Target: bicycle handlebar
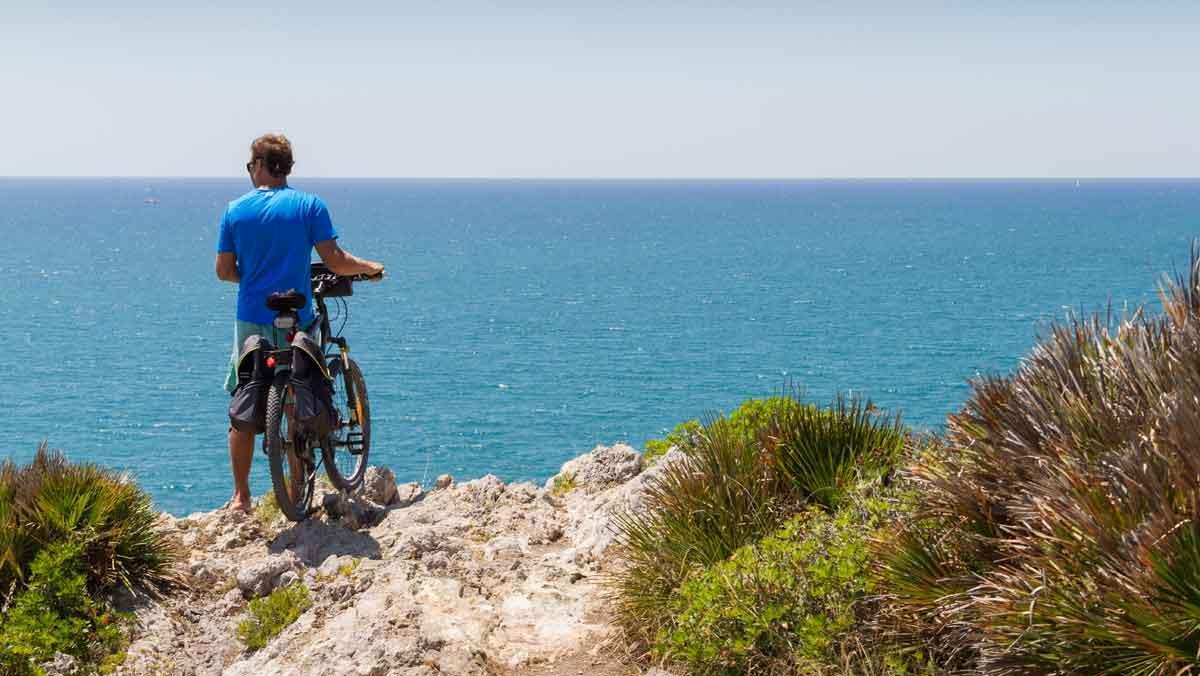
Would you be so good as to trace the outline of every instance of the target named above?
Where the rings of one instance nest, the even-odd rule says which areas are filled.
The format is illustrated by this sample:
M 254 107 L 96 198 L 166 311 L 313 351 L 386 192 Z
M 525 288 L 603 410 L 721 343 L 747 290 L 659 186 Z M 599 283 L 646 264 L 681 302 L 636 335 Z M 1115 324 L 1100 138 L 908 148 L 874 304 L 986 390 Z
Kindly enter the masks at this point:
M 372 281 L 377 281 L 383 278 L 384 272 L 375 275 L 361 274 L 344 276 L 335 274 L 322 263 L 311 263 L 311 281 L 313 290 L 316 295 L 331 297 L 348 296 L 353 295 L 352 286 L 353 282 Z

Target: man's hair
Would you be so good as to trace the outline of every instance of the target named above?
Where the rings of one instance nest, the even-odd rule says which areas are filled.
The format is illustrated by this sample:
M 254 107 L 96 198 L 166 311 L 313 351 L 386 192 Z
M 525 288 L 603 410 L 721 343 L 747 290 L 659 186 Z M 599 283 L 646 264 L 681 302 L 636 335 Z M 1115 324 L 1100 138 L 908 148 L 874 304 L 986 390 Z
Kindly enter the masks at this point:
M 269 173 L 278 178 L 286 177 L 290 172 L 294 163 L 291 145 L 288 139 L 283 134 L 266 134 L 254 140 L 251 145 L 251 159 L 261 159 Z

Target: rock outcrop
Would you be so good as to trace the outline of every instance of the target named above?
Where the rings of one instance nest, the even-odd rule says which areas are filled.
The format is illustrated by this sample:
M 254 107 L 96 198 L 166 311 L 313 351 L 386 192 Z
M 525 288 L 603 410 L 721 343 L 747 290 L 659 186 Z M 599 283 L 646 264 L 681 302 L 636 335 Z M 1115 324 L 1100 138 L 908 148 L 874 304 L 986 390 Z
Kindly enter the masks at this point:
M 175 531 L 189 557 L 185 564 L 192 588 L 158 602 L 143 600 L 136 611 L 140 626 L 119 673 L 248 676 L 296 675 L 571 674 L 610 676 L 641 673 L 620 660 L 600 579 L 609 560 L 614 515 L 624 509 L 637 509 L 647 482 L 677 458 L 669 454 L 644 472 L 641 455 L 627 446 L 601 447 L 562 466 L 572 478 L 570 490 L 526 483 L 507 484 L 491 475 L 461 484 L 442 476 L 428 493 L 415 484 L 398 485 L 386 468 L 370 468 L 360 494 L 351 497 L 329 490 L 317 497 L 323 512 L 300 525 L 229 511 L 194 514 L 180 520 L 164 514 L 163 525 Z M 297 582 L 308 587 L 313 605 L 259 651 L 249 652 L 236 637 L 250 600 Z

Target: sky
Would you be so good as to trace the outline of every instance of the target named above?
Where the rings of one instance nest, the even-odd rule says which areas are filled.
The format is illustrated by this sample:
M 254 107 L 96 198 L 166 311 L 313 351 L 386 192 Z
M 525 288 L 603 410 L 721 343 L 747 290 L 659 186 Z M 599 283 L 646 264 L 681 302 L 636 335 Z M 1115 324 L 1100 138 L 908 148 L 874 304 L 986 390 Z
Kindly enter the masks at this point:
M 1200 2 L 1144 2 L 690 2 L 437 3 L 371 2 L 203 3 L 43 2 L 0 2 L 0 176 L 241 176 L 251 138 L 268 131 L 283 131 L 294 143 L 297 176 L 330 177 L 660 178 L 723 177 L 1191 177 L 1200 175 Z

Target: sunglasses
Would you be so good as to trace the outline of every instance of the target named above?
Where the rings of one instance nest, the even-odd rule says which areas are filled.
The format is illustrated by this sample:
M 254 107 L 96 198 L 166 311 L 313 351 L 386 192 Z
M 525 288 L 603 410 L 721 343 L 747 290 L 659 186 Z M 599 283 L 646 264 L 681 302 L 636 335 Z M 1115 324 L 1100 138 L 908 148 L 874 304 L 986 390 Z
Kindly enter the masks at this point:
M 260 160 L 256 159 L 250 161 L 246 163 L 246 169 L 248 173 L 253 173 L 253 166 Z

